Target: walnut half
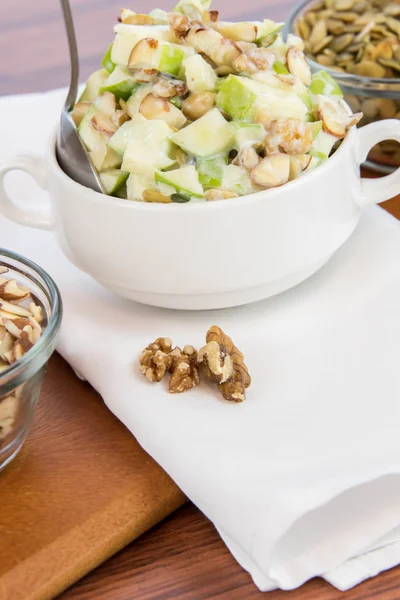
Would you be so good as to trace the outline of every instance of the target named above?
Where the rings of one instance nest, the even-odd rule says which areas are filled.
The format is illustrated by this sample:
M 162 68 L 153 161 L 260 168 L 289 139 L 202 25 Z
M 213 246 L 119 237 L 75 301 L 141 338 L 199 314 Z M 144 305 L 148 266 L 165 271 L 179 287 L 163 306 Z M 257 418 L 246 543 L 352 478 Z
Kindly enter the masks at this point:
M 172 348 L 172 340 L 167 337 L 165 338 L 158 338 L 144 349 L 139 360 L 140 370 L 149 382 L 158 382 L 162 381 L 166 373 L 169 369 L 171 365 L 171 359 L 170 355 Z
M 199 368 L 197 362 L 197 351 L 191 346 L 185 346 L 182 352 L 179 348 L 175 348 L 171 353 L 173 360 L 170 369 L 172 373 L 169 384 L 169 393 L 181 393 L 189 390 L 198 385 L 200 380 L 199 375 Z
M 245 398 L 245 389 L 251 385 L 251 378 L 244 362 L 244 356 L 233 343 L 230 337 L 225 334 L 219 327 L 213 326 L 208 331 L 206 337 L 206 345 L 199 351 L 198 358 L 201 373 L 209 380 L 218 384 L 218 389 L 226 400 L 234 402 L 242 402 Z

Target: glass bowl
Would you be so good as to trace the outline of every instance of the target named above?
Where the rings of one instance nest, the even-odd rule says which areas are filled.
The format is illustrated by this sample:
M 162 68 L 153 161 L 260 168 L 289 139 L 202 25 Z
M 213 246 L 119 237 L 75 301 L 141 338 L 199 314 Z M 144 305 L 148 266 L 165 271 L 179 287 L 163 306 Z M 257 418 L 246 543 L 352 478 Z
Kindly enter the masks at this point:
M 24 443 L 34 412 L 48 361 L 55 348 L 56 339 L 62 319 L 62 303 L 59 291 L 51 277 L 37 265 L 29 260 L 13 252 L 0 248 L 0 265 L 9 268 L 4 277 L 16 279 L 18 283 L 30 289 L 33 301 L 41 307 L 43 312 L 42 335 L 35 345 L 21 358 L 0 373 L 0 470 L 6 466 L 18 453 Z
M 355 113 L 361 111 L 365 114 L 360 125 L 389 118 L 399 118 L 400 112 L 400 78 L 373 78 L 343 73 L 322 65 L 307 56 L 311 69 L 313 73 L 323 69 L 336 80 L 344 93 L 345 99 Z M 390 173 L 400 166 L 400 145 L 394 141 L 386 141 L 377 145 L 370 151 L 365 166 L 382 173 Z M 296 21 L 314 5 L 318 4 L 316 0 L 306 0 L 306 2 L 300 3 L 290 15 L 285 26 L 284 34 L 293 33 L 297 34 L 296 30 Z

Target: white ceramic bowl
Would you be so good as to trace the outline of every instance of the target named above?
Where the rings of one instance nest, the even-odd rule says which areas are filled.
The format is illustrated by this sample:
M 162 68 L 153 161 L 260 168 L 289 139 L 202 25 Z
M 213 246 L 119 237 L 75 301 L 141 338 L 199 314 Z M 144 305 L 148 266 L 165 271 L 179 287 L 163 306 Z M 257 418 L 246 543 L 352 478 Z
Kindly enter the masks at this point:
M 363 206 L 384 201 L 400 193 L 400 170 L 382 179 L 372 180 L 360 178 L 359 167 L 375 144 L 387 139 L 400 140 L 400 120 L 387 120 L 350 131 L 337 152 L 324 164 L 310 173 L 281 187 L 235 199 L 191 204 L 154 204 L 128 201 L 101 195 L 76 183 L 64 174 L 57 164 L 53 139 L 44 158 L 24 155 L 10 160 L 0 166 L 0 210 L 12 220 L 33 227 L 53 230 L 58 242 L 68 259 L 104 286 L 120 295 L 146 304 L 177 309 L 213 309 L 234 306 L 263 299 L 296 285 L 320 269 L 348 238 L 356 227 Z M 4 176 L 11 170 L 27 171 L 49 193 L 50 201 L 47 212 L 39 217 L 36 210 L 28 211 L 17 207 L 4 190 Z

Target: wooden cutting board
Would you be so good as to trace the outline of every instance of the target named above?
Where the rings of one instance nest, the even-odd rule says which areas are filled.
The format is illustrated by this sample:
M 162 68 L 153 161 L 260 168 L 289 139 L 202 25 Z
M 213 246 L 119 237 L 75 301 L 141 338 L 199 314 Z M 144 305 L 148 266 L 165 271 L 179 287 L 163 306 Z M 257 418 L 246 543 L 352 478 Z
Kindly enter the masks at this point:
M 0 600 L 46 600 L 52 598 L 184 503 L 185 497 L 167 475 L 140 447 L 129 431 L 108 411 L 100 397 L 88 384 L 79 380 L 60 356 L 55 355 L 50 362 L 31 432 L 20 454 L 0 475 Z

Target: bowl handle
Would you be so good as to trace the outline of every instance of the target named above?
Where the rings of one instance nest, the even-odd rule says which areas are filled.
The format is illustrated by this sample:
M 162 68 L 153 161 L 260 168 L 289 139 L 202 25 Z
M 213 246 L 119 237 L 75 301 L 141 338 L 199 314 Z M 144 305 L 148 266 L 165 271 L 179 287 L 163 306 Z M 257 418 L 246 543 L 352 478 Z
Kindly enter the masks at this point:
M 50 205 L 45 208 L 30 209 L 19 207 L 14 203 L 7 193 L 4 184 L 5 177 L 8 172 L 16 170 L 25 172 L 32 176 L 41 189 L 47 190 L 47 172 L 44 158 L 30 154 L 28 155 L 20 155 L 5 161 L 0 161 L 0 212 L 9 219 L 26 226 L 42 229 L 50 230 L 53 226 L 53 219 Z
M 388 119 L 369 124 L 357 130 L 359 139 L 359 146 L 357 152 L 357 160 L 360 165 L 365 161 L 369 152 L 374 145 L 385 140 L 395 140 L 400 142 L 400 120 L 396 119 Z M 382 202 L 392 198 L 400 193 L 400 167 L 395 172 L 387 176 L 373 179 L 361 178 L 361 193 L 360 197 L 356 199 L 357 204 L 361 207 Z

